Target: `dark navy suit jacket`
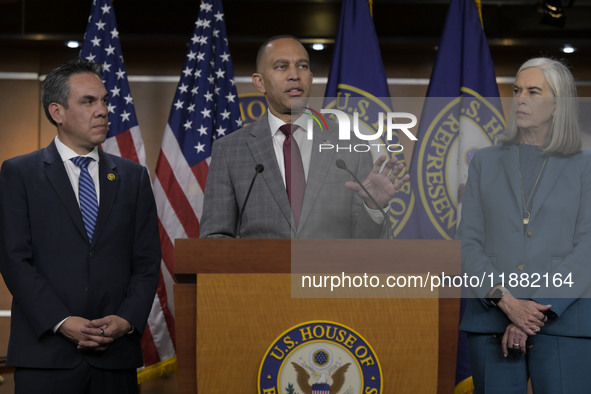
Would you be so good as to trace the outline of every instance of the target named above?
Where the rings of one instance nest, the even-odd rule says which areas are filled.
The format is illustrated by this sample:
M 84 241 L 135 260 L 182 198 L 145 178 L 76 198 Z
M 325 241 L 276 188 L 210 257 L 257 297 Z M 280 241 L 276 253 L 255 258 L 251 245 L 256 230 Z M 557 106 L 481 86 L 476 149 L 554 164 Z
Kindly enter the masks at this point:
M 126 369 L 140 367 L 142 363 L 140 340 L 154 297 L 159 277 L 160 251 L 156 209 L 149 178 L 145 168 L 131 161 L 107 154 L 99 149 L 100 205 L 93 241 L 88 240 L 77 200 L 58 151 L 52 141 L 49 147 L 5 161 L 0 172 L 0 268 L 4 279 L 13 296 L 10 337 L 7 363 L 12 366 L 34 368 L 72 368 L 85 359 L 95 367 L 113 369 Z M 61 335 L 52 333 L 53 327 L 68 316 L 79 316 L 89 319 L 100 318 L 111 314 L 118 315 L 131 323 L 135 330 L 112 343 L 105 352 L 77 350 L 75 345 Z

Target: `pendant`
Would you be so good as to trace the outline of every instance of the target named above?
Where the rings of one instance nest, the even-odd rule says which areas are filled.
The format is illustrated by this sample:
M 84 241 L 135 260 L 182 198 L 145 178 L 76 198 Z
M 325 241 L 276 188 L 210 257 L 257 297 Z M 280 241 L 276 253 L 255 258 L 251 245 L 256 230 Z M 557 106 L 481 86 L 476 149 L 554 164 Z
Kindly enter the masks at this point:
M 526 225 L 529 223 L 530 219 L 531 216 L 529 211 L 528 210 L 524 210 L 523 213 L 523 224 Z

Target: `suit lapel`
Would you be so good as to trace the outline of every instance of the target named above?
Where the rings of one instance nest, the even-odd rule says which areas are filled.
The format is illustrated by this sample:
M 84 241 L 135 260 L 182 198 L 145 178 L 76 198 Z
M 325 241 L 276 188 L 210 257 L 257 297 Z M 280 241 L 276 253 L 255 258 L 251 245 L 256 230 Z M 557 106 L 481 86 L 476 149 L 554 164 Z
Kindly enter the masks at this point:
M 517 157 L 517 153 L 518 145 L 511 145 L 502 151 L 502 156 L 501 158 L 506 175 L 507 179 L 508 179 L 515 202 L 519 208 L 520 212 L 523 212 L 523 206 L 520 181 L 519 176 Z
M 99 209 L 93 237 L 92 244 L 95 244 L 105 226 L 110 214 L 114 201 L 115 201 L 120 180 L 120 174 L 118 173 L 116 164 L 113 162 L 109 156 L 99 149 L 99 174 L 100 198 Z
M 54 142 L 52 142 L 49 146 L 44 149 L 43 154 L 44 166 L 45 174 L 65 208 L 68 214 L 74 223 L 79 232 L 87 239 L 87 235 L 82 218 L 81 211 L 74 192 L 71 183 Z
M 292 217 L 291 208 L 285 187 L 283 179 L 280 172 L 275 153 L 267 115 L 264 115 L 255 122 L 251 128 L 247 144 L 255 162 L 264 166 L 264 170 L 261 175 L 285 218 L 292 227 L 293 222 Z
M 562 157 L 550 156 L 547 161 L 545 170 L 540 181 L 539 187 L 533 198 L 532 209 L 532 217 L 533 219 L 543 203 L 553 189 L 555 184 L 563 170 L 565 165 L 567 162 L 567 158 Z
M 313 141 L 313 145 L 308 174 L 302 210 L 300 217 L 299 229 L 303 228 L 310 215 L 316 199 L 319 194 L 327 173 L 331 167 L 336 165 L 334 162 L 334 150 L 319 152 L 319 146 L 323 143 L 328 143 L 332 140 L 336 141 L 336 130 L 332 128 L 327 131 L 321 130 L 314 124 Z

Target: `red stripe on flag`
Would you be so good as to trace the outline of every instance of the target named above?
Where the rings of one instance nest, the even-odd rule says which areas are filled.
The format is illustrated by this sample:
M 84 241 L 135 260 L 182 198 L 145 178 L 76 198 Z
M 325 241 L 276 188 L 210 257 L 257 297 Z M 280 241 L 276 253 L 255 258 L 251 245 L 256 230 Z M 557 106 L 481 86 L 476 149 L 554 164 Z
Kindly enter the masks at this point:
M 176 350 L 175 333 L 175 322 L 174 317 L 168 306 L 168 299 L 165 285 L 161 270 L 160 280 L 158 286 L 157 293 L 166 322 L 171 339 Z M 169 272 L 173 275 L 174 270 L 173 269 L 174 247 L 168 235 L 164 229 L 159 219 L 158 221 L 160 233 L 160 239 L 163 261 Z M 174 282 L 174 275 L 173 280 Z
M 142 337 L 141 344 L 144 361 L 144 365 L 151 365 L 156 363 L 160 361 L 160 358 L 150 330 L 147 324 Z
M 160 241 L 161 247 L 162 259 L 169 272 L 172 273 L 174 272 L 174 267 L 173 263 L 174 255 L 174 246 L 164 228 L 159 217 L 158 222 L 160 237 Z
M 159 156 L 156 171 L 156 175 L 160 182 L 162 187 L 166 194 L 169 202 L 176 214 L 178 219 L 183 226 L 185 232 L 189 238 L 195 238 L 199 235 L 198 226 L 198 220 L 183 190 L 179 185 L 167 159 L 165 155 L 161 152 Z
M 136 151 L 134 142 L 132 134 L 130 128 L 124 132 L 119 134 L 115 137 L 117 141 L 122 158 L 123 157 L 134 161 L 139 164 L 139 159 Z
M 202 160 L 202 161 L 193 166 L 191 169 L 197 180 L 201 188 L 201 190 L 205 190 L 206 183 L 208 172 L 209 167 L 206 161 L 207 160 Z
M 167 293 L 161 269 L 159 282 L 157 290 L 157 294 L 167 326 L 168 332 L 172 341 L 173 345 L 176 350 L 175 339 L 175 324 L 174 317 L 172 313 L 169 308 L 168 303 Z

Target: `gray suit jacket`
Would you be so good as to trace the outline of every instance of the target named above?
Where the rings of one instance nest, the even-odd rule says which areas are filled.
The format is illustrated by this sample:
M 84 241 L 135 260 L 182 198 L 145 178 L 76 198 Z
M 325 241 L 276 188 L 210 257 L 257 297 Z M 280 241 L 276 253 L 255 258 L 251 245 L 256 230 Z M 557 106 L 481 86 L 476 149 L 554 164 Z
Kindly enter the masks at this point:
M 353 179 L 348 173 L 335 165 L 336 160 L 342 159 L 362 182 L 373 166 L 371 154 L 332 150 L 319 152 L 319 144 L 330 141 L 335 146 L 338 142 L 338 126 L 329 122 L 329 131 L 314 128 L 314 143 L 299 226 L 295 227 L 290 205 L 275 154 L 267 114 L 255 122 L 214 143 L 206 187 L 200 233 L 200 237 L 234 237 L 238 235 L 236 229 L 241 208 L 258 163 L 264 165 L 264 171 L 258 175 L 244 211 L 239 235 L 244 238 L 379 238 L 383 226 L 375 223 L 368 215 L 359 196 L 345 187 L 343 183 Z
M 509 321 L 503 313 L 481 298 L 488 292 L 491 286 L 491 275 L 493 284 L 500 283 L 501 273 L 505 278 L 505 285 L 516 297 L 535 300 L 541 304 L 551 304 L 558 318 L 549 321 L 542 329 L 542 333 L 557 335 L 591 337 L 591 301 L 588 297 L 591 284 L 591 154 L 588 150 L 569 157 L 550 156 L 547 162 L 545 170 L 532 204 L 530 223 L 524 233 L 522 217 L 522 200 L 517 161 L 517 146 L 495 146 L 479 150 L 475 155 L 470 165 L 469 176 L 463 200 L 462 220 L 458 230 L 458 236 L 462 245 L 462 263 L 464 272 L 486 279 L 482 288 L 473 289 L 472 298 L 468 300 L 461 326 L 462 330 L 481 333 L 504 332 Z M 572 286 L 554 282 L 555 278 L 567 279 L 570 273 L 573 282 Z M 518 274 L 520 279 L 528 277 L 530 281 L 509 282 L 509 274 Z M 550 287 L 546 287 L 546 273 Z

